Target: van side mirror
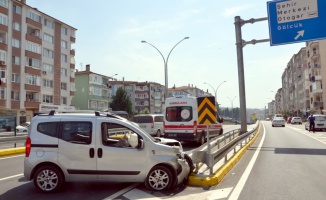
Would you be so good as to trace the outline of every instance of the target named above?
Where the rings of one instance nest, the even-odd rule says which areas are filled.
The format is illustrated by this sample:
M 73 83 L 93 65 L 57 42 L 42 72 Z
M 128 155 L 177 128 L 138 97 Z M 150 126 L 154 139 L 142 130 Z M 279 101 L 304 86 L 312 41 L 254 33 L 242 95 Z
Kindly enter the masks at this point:
M 219 122 L 222 123 L 224 122 L 224 119 L 222 118 L 221 117 Z
M 139 142 L 138 143 L 138 147 L 136 148 L 140 149 L 143 149 L 144 148 L 144 144 L 143 139 L 138 140 Z

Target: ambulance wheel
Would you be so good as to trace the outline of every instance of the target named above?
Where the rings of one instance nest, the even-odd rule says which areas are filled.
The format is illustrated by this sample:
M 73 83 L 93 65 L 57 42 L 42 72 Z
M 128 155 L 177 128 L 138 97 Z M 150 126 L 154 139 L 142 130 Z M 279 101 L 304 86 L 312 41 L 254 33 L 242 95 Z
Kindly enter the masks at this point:
M 200 146 L 204 144 L 205 144 L 205 135 L 203 134 L 201 134 L 201 136 L 198 142 L 198 143 Z

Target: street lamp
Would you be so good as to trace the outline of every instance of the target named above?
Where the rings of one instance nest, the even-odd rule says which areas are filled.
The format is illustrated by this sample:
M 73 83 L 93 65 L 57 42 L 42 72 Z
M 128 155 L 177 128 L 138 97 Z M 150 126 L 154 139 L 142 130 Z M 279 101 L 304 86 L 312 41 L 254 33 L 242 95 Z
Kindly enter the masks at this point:
M 227 98 L 231 101 L 232 115 L 232 120 L 233 118 L 233 102 L 236 97 L 235 95 L 234 98 L 231 100 L 228 96 Z
M 180 43 L 184 40 L 187 39 L 189 39 L 189 37 L 185 37 L 176 44 L 174 46 L 170 51 L 168 55 L 166 61 L 163 55 L 159 50 L 159 49 L 150 43 L 143 40 L 143 41 L 140 42 L 145 43 L 146 43 L 150 45 L 156 49 L 160 54 L 162 57 L 164 62 L 165 76 L 165 100 L 168 96 L 167 97 L 168 93 L 168 67 L 167 65 L 169 57 L 174 48 Z
M 217 98 L 216 94 L 217 96 L 217 91 L 220 86 L 227 81 L 223 81 L 223 82 L 219 84 L 215 90 L 214 91 L 214 87 L 211 85 L 205 82 L 203 83 L 209 85 L 213 90 L 215 94 L 215 104 L 216 104 Z M 215 105 L 216 106 L 217 108 L 217 105 Z
M 119 75 L 117 74 L 113 74 L 115 75 L 110 75 L 112 76 L 108 78 L 110 79 L 111 78 L 113 81 L 113 77 Z

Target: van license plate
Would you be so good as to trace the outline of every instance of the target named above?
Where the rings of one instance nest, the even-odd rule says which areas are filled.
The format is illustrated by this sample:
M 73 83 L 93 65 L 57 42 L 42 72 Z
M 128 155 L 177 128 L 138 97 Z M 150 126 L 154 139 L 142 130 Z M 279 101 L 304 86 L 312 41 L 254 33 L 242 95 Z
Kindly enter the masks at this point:
M 177 134 L 169 134 L 169 137 L 177 137 Z

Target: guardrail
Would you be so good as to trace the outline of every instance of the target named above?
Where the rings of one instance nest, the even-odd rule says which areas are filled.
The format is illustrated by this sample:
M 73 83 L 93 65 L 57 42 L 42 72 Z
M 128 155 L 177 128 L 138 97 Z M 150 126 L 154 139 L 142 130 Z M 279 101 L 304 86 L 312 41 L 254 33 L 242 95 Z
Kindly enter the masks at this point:
M 234 154 L 237 152 L 236 148 L 239 144 L 241 149 L 244 141 L 246 145 L 254 136 L 257 132 L 259 122 L 256 122 L 256 125 L 254 129 L 246 133 L 240 134 L 240 129 L 233 130 L 228 132 L 224 133 L 222 137 L 219 137 L 212 140 L 211 141 L 208 139 L 207 143 L 197 148 L 187 152 L 187 153 L 191 158 L 196 167 L 195 174 L 197 174 L 200 165 L 204 163 L 209 169 L 209 174 L 212 175 L 213 173 L 213 168 L 215 164 L 224 158 L 224 162 L 228 160 L 227 155 L 233 148 Z

